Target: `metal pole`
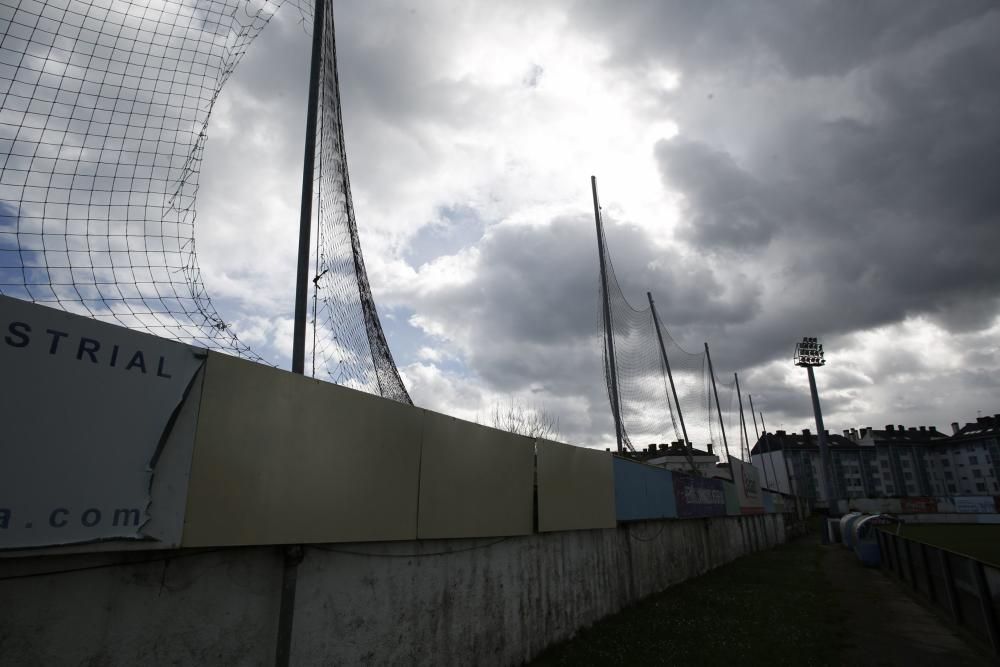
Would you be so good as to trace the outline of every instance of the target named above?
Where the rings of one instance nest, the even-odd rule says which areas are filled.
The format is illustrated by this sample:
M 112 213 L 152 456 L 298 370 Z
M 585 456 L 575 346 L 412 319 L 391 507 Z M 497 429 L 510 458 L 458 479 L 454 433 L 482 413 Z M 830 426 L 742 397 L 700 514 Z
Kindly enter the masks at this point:
M 773 475 L 775 482 L 775 488 L 771 488 L 767 476 L 767 459 L 770 457 L 765 457 L 763 443 L 760 438 L 760 434 L 757 428 L 757 421 L 752 401 L 752 396 L 748 393 L 748 398 L 755 427 L 755 435 L 759 444 L 761 444 L 761 451 L 760 455 L 762 459 L 762 468 L 764 473 L 765 481 L 769 489 L 781 491 L 777 488 L 777 479 Z M 751 453 L 751 460 L 752 458 L 752 451 Z
M 957 593 L 955 582 L 947 553 L 942 549 L 937 549 L 939 556 L 945 587 L 945 592 L 948 603 L 948 607 L 956 623 L 962 624 L 962 612 Z
M 717 390 L 713 367 L 707 342 L 705 342 L 704 345 L 707 360 L 717 407 L 717 412 L 720 423 L 720 427 L 727 458 L 727 461 L 730 456 L 725 431 Z
M 686 449 L 690 459 L 691 453 L 691 444 L 688 437 L 682 411 L 679 402 L 671 369 L 664 345 L 658 318 L 651 292 L 647 292 L 647 295 L 652 313 L 654 324 L 660 347 L 661 353 L 668 377 L 670 386 L 680 423 Z
M 617 370 L 615 358 L 610 305 L 608 295 L 608 287 L 602 221 L 596 183 L 596 176 L 591 177 L 593 201 L 598 244 L 600 270 L 602 286 L 603 313 L 605 329 L 605 341 L 610 369 L 612 411 L 614 416 L 618 453 L 623 452 L 623 429 L 620 412 L 620 400 L 617 381 Z
M 755 435 L 756 441 L 754 445 L 761 444 L 761 457 L 764 462 L 762 466 L 764 471 L 765 483 L 769 483 L 767 480 L 767 473 L 766 468 L 767 458 L 763 456 L 764 450 L 759 430 L 755 411 L 752 400 L 752 395 L 748 394 L 748 400 L 750 405 L 752 418 L 753 418 L 755 429 Z M 775 479 L 775 485 L 777 482 L 775 477 Z M 751 453 L 751 459 L 752 457 L 752 451 Z
M 981 612 L 994 653 L 1000 657 L 1000 628 L 994 608 L 993 597 L 986 576 L 983 562 L 967 558 L 972 568 L 977 589 Z
M 765 447 L 769 459 L 771 459 L 772 475 L 777 486 L 777 476 L 774 461 L 771 456 L 771 452 L 769 444 L 769 437 L 767 431 L 763 413 L 760 411 L 761 426 Z M 790 473 L 789 472 L 789 461 L 785 460 L 784 452 L 782 458 L 786 473 L 786 480 L 788 483 L 789 494 L 793 494 L 797 495 L 793 487 Z
M 834 509 L 833 488 L 830 475 L 830 460 L 821 410 L 819 402 L 816 383 L 812 366 L 807 366 L 808 376 L 817 430 L 817 437 L 820 461 L 820 480 L 825 498 L 830 509 Z
M 740 422 L 742 427 L 744 439 L 746 444 L 747 462 L 752 464 L 749 441 L 743 408 L 741 392 L 738 379 L 738 374 L 734 372 L 734 376 L 738 400 L 738 404 L 740 409 Z
M 304 363 L 307 313 L 308 307 L 308 286 L 310 238 L 312 219 L 313 186 L 319 87 L 320 82 L 325 0 L 314 0 L 313 36 L 306 125 L 301 206 L 294 320 L 292 363 L 292 372 L 304 375 Z
M 292 367 L 292 373 L 304 374 L 304 364 L 308 302 L 310 232 L 311 234 L 314 165 L 320 79 L 322 75 L 322 60 L 323 30 L 325 23 L 325 0 L 314 0 L 313 31 L 303 167 L 303 174 L 294 316 Z M 292 632 L 293 628 L 298 567 L 304 553 L 301 546 L 289 545 L 284 548 L 283 559 L 284 563 L 282 585 L 280 595 L 277 632 L 275 650 L 275 666 L 287 667 L 290 662 Z
M 754 407 L 752 401 L 752 395 L 748 394 L 748 400 L 750 404 L 752 417 L 754 422 L 755 428 L 755 436 L 759 441 L 760 437 L 760 432 L 758 428 L 758 424 Z

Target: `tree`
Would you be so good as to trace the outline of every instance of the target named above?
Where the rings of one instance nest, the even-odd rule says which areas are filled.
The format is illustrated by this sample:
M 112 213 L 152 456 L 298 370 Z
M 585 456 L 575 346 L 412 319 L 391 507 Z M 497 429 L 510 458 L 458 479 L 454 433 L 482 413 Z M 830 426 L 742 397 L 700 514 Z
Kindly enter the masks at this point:
M 511 397 L 505 402 L 499 401 L 494 405 L 491 416 L 492 426 L 498 429 L 533 438 L 554 440 L 559 438 L 559 418 L 550 413 L 535 406 L 527 406 Z

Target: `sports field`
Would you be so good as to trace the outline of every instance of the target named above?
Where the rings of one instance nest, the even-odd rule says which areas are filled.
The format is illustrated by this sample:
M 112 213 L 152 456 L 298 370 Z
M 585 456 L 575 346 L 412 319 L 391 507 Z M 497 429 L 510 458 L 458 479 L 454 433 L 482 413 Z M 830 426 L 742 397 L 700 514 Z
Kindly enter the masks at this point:
M 1000 524 L 900 524 L 898 533 L 904 537 L 969 556 L 978 560 L 1000 567 Z M 896 532 L 896 526 L 887 526 L 883 529 L 889 532 Z

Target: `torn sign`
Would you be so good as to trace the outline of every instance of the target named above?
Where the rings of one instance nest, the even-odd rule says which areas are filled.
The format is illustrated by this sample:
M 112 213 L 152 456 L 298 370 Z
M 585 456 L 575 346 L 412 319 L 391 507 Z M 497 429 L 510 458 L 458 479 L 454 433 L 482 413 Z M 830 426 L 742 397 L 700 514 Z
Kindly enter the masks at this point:
M 163 546 L 179 544 L 184 512 L 183 503 L 150 504 L 156 474 L 178 475 L 169 488 L 185 487 L 194 435 L 174 432 L 175 423 L 204 360 L 205 350 L 0 295 L 0 546 L 3 550 L 120 540 L 157 540 Z M 145 528 L 155 522 L 155 537 Z M 161 510 L 178 516 L 154 516 Z

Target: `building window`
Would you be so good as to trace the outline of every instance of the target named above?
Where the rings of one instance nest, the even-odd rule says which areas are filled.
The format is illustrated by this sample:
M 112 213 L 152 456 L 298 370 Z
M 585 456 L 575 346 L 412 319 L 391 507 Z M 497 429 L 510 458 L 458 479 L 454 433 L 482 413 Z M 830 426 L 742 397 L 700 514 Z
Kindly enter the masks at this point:
M 968 460 L 970 465 L 974 465 L 978 463 L 978 459 L 977 456 L 972 456 L 970 455 Z
M 946 480 L 953 480 L 954 476 L 953 472 L 949 471 L 945 471 L 944 475 Z
M 912 480 L 913 478 L 913 474 L 910 472 L 905 472 L 904 475 L 904 479 L 908 480 Z
M 942 462 L 941 462 L 944 467 L 950 467 L 950 460 L 948 459 L 942 459 Z
M 948 484 L 948 489 L 949 493 L 956 493 L 956 486 L 953 484 Z
M 973 469 L 973 477 L 976 478 L 981 478 L 982 474 L 981 470 L 977 469 Z
M 911 463 L 909 459 L 902 459 L 901 462 L 901 466 L 905 468 L 906 468 L 910 467 Z
M 980 482 L 976 484 L 976 487 L 977 491 L 985 493 L 986 489 L 985 483 Z

